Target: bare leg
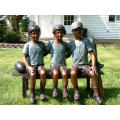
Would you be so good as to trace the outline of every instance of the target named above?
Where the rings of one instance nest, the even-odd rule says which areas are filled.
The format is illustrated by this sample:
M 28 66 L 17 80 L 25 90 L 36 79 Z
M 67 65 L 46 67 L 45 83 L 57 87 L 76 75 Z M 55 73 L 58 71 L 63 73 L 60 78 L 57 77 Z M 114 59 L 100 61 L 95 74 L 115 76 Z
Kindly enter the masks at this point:
M 36 73 L 35 72 L 31 75 L 30 73 L 30 102 L 31 104 L 35 103 L 35 91 L 36 77 Z
M 93 74 L 91 71 L 87 74 L 92 78 L 92 86 L 93 90 L 94 94 L 93 92 L 93 97 L 97 102 L 98 104 L 102 104 L 103 102 L 103 100 L 100 95 L 98 87 L 98 78 L 97 74 Z
M 41 78 L 40 83 L 40 88 L 41 92 L 40 97 L 41 100 L 45 100 L 46 97 L 45 96 L 44 91 L 46 83 L 46 73 L 45 69 L 41 69 L 39 75 L 40 73 L 40 80 Z
M 77 76 L 77 72 L 73 67 L 71 70 L 71 79 L 74 89 L 74 100 L 76 100 L 76 101 L 80 99 L 80 96 L 78 88 Z
M 75 91 L 79 90 L 78 89 L 77 74 L 77 72 L 73 67 L 71 70 L 71 80 Z
M 53 93 L 52 95 L 55 99 L 58 95 L 57 91 L 58 81 L 58 77 L 59 73 L 57 69 L 54 69 L 52 73 L 53 83 Z
M 67 98 L 68 96 L 67 90 L 68 82 L 68 77 L 67 72 L 64 68 L 61 72 L 62 76 L 63 84 L 63 98 Z

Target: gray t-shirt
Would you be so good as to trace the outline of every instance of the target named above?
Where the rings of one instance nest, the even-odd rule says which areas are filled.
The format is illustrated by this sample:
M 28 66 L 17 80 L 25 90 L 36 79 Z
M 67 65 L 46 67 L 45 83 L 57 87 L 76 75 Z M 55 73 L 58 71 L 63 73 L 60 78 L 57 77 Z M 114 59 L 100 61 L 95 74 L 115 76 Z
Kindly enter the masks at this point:
M 89 41 L 90 40 L 86 38 L 82 38 L 82 40 L 72 40 L 69 42 L 69 46 L 71 50 L 72 56 L 73 65 L 79 65 L 88 64 L 88 52 L 93 51 L 94 51 L 94 49 L 93 44 Z
M 56 66 L 66 65 L 66 57 L 70 55 L 68 55 L 70 51 L 68 44 L 65 42 L 63 40 L 61 44 L 58 44 L 56 43 L 52 40 L 51 39 L 47 45 L 46 49 L 51 55 L 51 65 L 58 65 Z
M 46 47 L 44 43 L 41 41 L 39 41 L 38 44 L 34 44 L 31 42 L 26 43 L 24 46 L 22 53 L 27 55 L 28 59 L 29 66 L 30 65 L 44 65 L 44 60 L 43 59 L 45 50 L 46 52 Z

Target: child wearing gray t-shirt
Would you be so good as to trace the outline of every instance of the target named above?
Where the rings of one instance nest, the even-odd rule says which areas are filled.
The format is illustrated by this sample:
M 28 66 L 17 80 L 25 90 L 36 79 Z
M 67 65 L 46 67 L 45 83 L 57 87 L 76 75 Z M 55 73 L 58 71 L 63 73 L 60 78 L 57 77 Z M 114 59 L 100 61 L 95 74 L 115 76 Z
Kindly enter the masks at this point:
M 25 46 L 24 46 L 22 54 L 23 54 L 23 60 L 28 70 L 30 77 L 30 103 L 32 104 L 36 102 L 35 97 L 35 89 L 36 79 L 36 75 L 39 74 L 41 79 L 40 84 L 40 89 L 41 91 L 40 96 L 40 100 L 45 100 L 46 97 L 45 96 L 44 91 L 46 83 L 46 71 L 44 67 L 44 62 L 43 58 L 45 53 L 46 53 L 46 48 L 45 44 L 41 41 L 38 41 L 41 33 L 39 26 L 35 25 L 31 26 L 29 26 L 28 31 L 29 34 L 31 38 L 31 41 L 25 44 Z
M 74 89 L 74 100 L 79 100 L 80 98 L 80 96 L 78 88 L 77 75 L 78 69 L 81 69 L 82 74 L 88 76 L 92 78 L 92 86 L 93 90 L 94 94 L 93 92 L 93 97 L 97 102 L 98 104 L 102 104 L 103 102 L 103 100 L 100 95 L 98 87 L 98 81 L 97 83 L 98 78 L 98 74 L 96 70 L 96 67 L 94 49 L 93 45 L 90 43 L 89 39 L 82 37 L 83 31 L 83 27 L 82 23 L 81 23 L 77 21 L 76 21 L 72 23 L 72 32 L 74 36 L 74 39 L 69 42 L 70 49 L 71 49 L 73 65 L 72 64 L 71 74 L 71 78 Z M 90 67 L 88 63 L 88 53 L 90 54 L 92 62 L 92 66 Z
M 53 80 L 53 88 L 54 86 L 52 95 L 55 99 L 58 95 L 57 89 L 58 81 L 59 72 L 61 73 L 63 81 L 63 98 L 67 98 L 68 96 L 67 88 L 68 82 L 68 78 L 66 64 L 66 58 L 70 56 L 69 54 L 69 50 L 70 51 L 67 43 L 62 40 L 63 37 L 66 33 L 65 27 L 62 25 L 56 25 L 56 27 L 55 25 L 53 29 L 54 39 L 56 40 L 52 41 L 54 40 L 50 40 L 46 48 L 47 51 L 49 51 L 47 52 L 51 54 L 51 72 Z

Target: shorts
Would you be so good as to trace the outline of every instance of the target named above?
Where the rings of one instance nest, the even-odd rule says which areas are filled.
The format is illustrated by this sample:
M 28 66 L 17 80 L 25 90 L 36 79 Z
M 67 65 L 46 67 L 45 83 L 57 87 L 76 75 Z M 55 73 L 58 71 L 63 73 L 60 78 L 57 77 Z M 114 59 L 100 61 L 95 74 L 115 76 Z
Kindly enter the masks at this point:
M 33 73 L 34 72 L 37 74 L 39 74 L 42 69 L 46 70 L 45 69 L 43 65 L 38 65 L 34 66 L 34 65 L 30 67 L 34 68 L 34 69 Z M 31 71 L 28 70 L 28 73 L 31 74 Z
M 50 66 L 51 70 L 51 74 L 52 74 L 53 70 L 57 70 L 60 74 L 61 73 L 63 69 L 64 70 L 67 72 L 67 69 L 65 65 L 61 66 L 62 65 L 58 66 L 52 65 Z
M 79 70 L 82 74 L 82 75 L 86 75 L 86 77 L 91 70 L 91 67 L 88 65 L 74 65 L 71 67 L 75 69 L 78 74 Z

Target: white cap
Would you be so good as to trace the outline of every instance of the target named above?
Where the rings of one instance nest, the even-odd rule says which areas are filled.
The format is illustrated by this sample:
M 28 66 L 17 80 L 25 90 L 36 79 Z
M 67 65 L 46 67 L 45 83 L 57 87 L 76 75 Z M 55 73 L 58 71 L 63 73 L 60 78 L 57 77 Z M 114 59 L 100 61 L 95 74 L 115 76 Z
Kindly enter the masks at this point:
M 76 21 L 72 23 L 72 29 L 75 29 L 79 27 L 83 28 L 83 24 L 81 23 L 82 22 Z

